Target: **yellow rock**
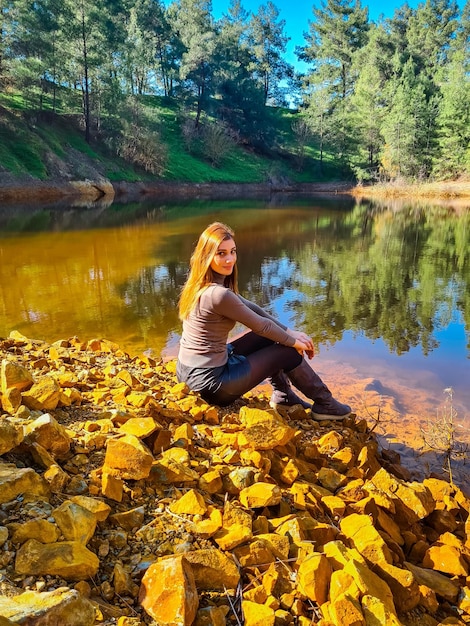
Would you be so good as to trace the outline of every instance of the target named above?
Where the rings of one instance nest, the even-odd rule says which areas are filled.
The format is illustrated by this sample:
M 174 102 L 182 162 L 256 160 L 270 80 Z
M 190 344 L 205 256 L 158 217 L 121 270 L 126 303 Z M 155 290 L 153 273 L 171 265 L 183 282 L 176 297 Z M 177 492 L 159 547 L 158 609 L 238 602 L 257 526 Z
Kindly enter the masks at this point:
M 208 470 L 210 471 L 203 473 L 199 479 L 199 488 L 203 491 L 210 494 L 214 494 L 221 491 L 223 486 L 221 474 L 218 470 Z
M 78 591 L 62 587 L 52 591 L 39 593 L 34 591 L 26 591 L 13 597 L 0 596 L 0 625 L 5 626 L 18 624 L 18 617 L 23 623 L 36 624 L 44 623 L 51 624 L 93 626 L 95 622 L 95 610 L 93 604 L 87 599 L 80 595 Z
M 332 602 L 329 608 L 329 613 L 334 623 L 343 626 L 366 626 L 366 621 L 362 612 L 360 603 L 357 599 L 353 598 L 346 594 L 341 594 Z
M 194 534 L 207 538 L 212 536 L 218 531 L 222 528 L 222 512 L 218 509 L 209 505 L 207 512 L 209 517 L 193 524 L 193 530 Z
M 21 392 L 29 388 L 33 385 L 33 377 L 29 370 L 15 362 L 3 359 L 1 364 L 0 373 L 0 390 L 3 395 L 10 389 L 16 389 Z
M 356 600 L 360 599 L 361 595 L 360 591 L 353 578 L 350 574 L 346 573 L 342 570 L 337 570 L 332 572 L 329 589 L 329 597 L 332 604 L 339 596 L 345 595 Z
M 95 517 L 97 521 L 102 522 L 106 520 L 108 516 L 111 511 L 111 507 L 103 501 L 96 498 L 92 498 L 87 496 L 78 495 L 70 497 L 70 500 L 75 503 L 81 506 L 91 512 Z
M 81 542 L 71 541 L 43 544 L 31 538 L 19 548 L 16 555 L 15 570 L 18 574 L 35 575 L 45 575 L 60 576 L 67 580 L 82 580 L 90 578 L 96 575 L 99 565 L 99 558 L 84 546 Z
M 267 450 L 286 445 L 295 435 L 295 430 L 291 428 L 275 413 L 252 408 L 245 406 L 240 408 L 240 419 L 245 428 L 238 436 L 238 443 L 240 448 L 249 447 L 258 450 Z
M 149 436 L 157 430 L 158 430 L 159 426 L 155 420 L 151 417 L 135 417 L 128 420 L 119 428 L 119 432 L 126 434 L 133 435 L 139 438 L 145 438 Z
M 242 600 L 242 610 L 244 618 L 244 626 L 274 626 L 275 622 L 275 613 L 273 609 L 262 604 L 258 604 L 247 600 Z
M 339 451 L 342 446 L 344 441 L 344 437 L 339 432 L 335 431 L 331 431 L 320 437 L 316 443 L 318 450 L 318 454 L 326 454 L 331 455 Z
M 323 545 L 323 550 L 334 570 L 342 570 L 348 561 L 355 560 L 361 563 L 365 566 L 368 566 L 365 560 L 355 548 L 351 549 L 345 546 L 343 542 L 338 540 L 334 540 Z
M 139 596 L 139 601 L 143 608 L 155 621 L 160 626 L 191 626 L 195 619 L 199 604 L 198 596 L 194 576 L 191 566 L 185 558 L 181 556 L 162 558 L 150 566 L 143 576 Z
M 241 504 L 247 508 L 252 509 L 278 505 L 281 500 L 282 493 L 278 486 L 270 483 L 258 482 L 240 491 L 239 497 Z
M 12 541 L 15 543 L 23 543 L 29 539 L 34 539 L 42 543 L 53 543 L 58 540 L 60 536 L 60 532 L 57 526 L 46 520 L 41 519 L 27 521 L 18 526 L 14 531 L 12 535 Z
M 395 521 L 400 525 L 409 526 L 429 515 L 435 509 L 435 502 L 431 492 L 425 484 L 417 482 L 408 483 L 395 477 L 390 474 L 383 468 L 375 473 L 370 482 L 374 488 L 392 496 L 396 509 L 396 513 Z M 364 489 L 368 489 L 367 483 Z
M 398 613 L 406 613 L 412 610 L 420 603 L 421 595 L 418 583 L 411 571 L 405 568 L 403 569 L 387 563 L 383 562 L 377 565 L 376 572 L 380 574 L 383 579 L 389 586 L 393 595 L 395 607 Z
M 50 453 L 55 458 L 61 459 L 67 455 L 70 449 L 71 443 L 71 438 L 67 432 L 63 425 L 59 424 L 56 419 L 52 417 L 49 413 L 45 413 L 28 425 L 25 430 L 25 437 L 27 441 L 37 443 Z
M 122 501 L 124 485 L 122 480 L 111 473 L 107 471 L 103 471 L 102 478 L 101 490 L 103 495 L 104 496 L 117 502 L 121 502 Z
M 22 395 L 20 389 L 13 387 L 6 390 L 0 394 L 1 404 L 3 410 L 11 415 L 15 414 L 18 409 L 21 405 L 22 401 Z
M 459 592 L 459 588 L 457 584 L 452 581 L 446 576 L 434 570 L 420 567 L 406 561 L 404 564 L 406 568 L 410 570 L 420 585 L 425 585 L 450 602 L 455 602 Z
M 396 611 L 393 599 L 393 595 L 390 588 L 384 580 L 379 576 L 370 570 L 366 565 L 355 560 L 347 561 L 344 567 L 344 573 L 350 575 L 354 580 L 362 595 L 368 595 L 379 598 L 389 612 L 396 615 Z
M 431 569 L 454 576 L 468 576 L 469 571 L 468 564 L 463 554 L 463 551 L 456 546 L 445 544 L 437 544 L 430 547 L 426 552 L 422 563 L 423 567 Z
M 257 585 L 243 592 L 243 599 L 249 601 L 259 604 L 263 604 L 267 599 L 268 595 L 263 585 Z
M 194 626 L 226 626 L 226 616 L 228 608 L 223 606 L 219 607 L 213 606 L 210 606 L 199 609 L 196 617 L 196 621 L 194 622 Z
M 190 424 L 183 424 L 176 428 L 173 437 L 176 442 L 179 439 L 184 439 L 190 441 L 194 438 L 194 430 Z
M 181 514 L 204 515 L 207 511 L 207 506 L 202 495 L 194 489 L 190 489 L 180 498 L 170 504 L 169 509 L 174 513 Z
M 59 385 L 53 377 L 45 375 L 38 380 L 32 387 L 22 393 L 22 399 L 24 404 L 30 409 L 43 411 L 54 410 L 58 404 L 61 390 Z
M 223 550 L 232 550 L 239 545 L 244 543 L 252 538 L 252 530 L 246 526 L 242 526 L 237 524 L 233 524 L 227 528 L 223 528 L 214 535 L 214 539 L 218 545 Z
M 290 542 L 288 536 L 282 536 L 276 533 L 265 533 L 256 535 L 256 540 L 263 543 L 277 559 L 286 561 L 289 557 Z
M 335 491 L 348 482 L 348 478 L 344 475 L 331 468 L 326 467 L 322 467 L 319 471 L 317 475 L 320 483 L 324 488 L 331 492 Z
M 97 520 L 95 516 L 87 509 L 72 501 L 64 501 L 58 508 L 54 509 L 53 514 L 57 524 L 61 530 L 63 535 L 67 541 L 77 541 L 86 545 L 94 534 L 96 528 Z
M 346 503 L 340 498 L 336 496 L 325 496 L 320 500 L 325 507 L 328 512 L 333 516 L 342 517 L 345 511 L 346 507 Z
M 137 480 L 145 478 L 149 476 L 153 461 L 153 457 L 149 449 L 138 438 L 133 435 L 126 435 L 119 438 L 109 440 L 106 451 L 104 467 L 104 472 L 108 468 L 118 472 L 123 479 L 132 479 Z
M 17 427 L 6 418 L 0 420 L 0 456 L 12 450 L 22 442 L 24 437 L 23 429 L 21 426 Z
M 275 562 L 275 557 L 267 545 L 263 541 L 258 541 L 256 538 L 248 544 L 234 548 L 233 553 L 237 560 L 243 568 L 256 566 L 261 570 L 270 564 Z
M 398 545 L 403 546 L 405 542 L 401 533 L 400 528 L 393 518 L 388 514 L 381 508 L 377 506 L 377 515 L 376 520 L 377 526 L 386 532 Z
M 300 593 L 304 596 L 320 605 L 327 601 L 328 595 L 328 589 L 332 572 L 331 566 L 324 554 L 318 553 L 313 553 L 301 562 L 297 574 L 297 586 Z
M 217 549 L 202 549 L 186 552 L 185 557 L 191 565 L 197 588 L 200 590 L 215 590 L 236 589 L 240 580 L 240 573 L 233 559 L 228 555 Z
M 347 538 L 351 540 L 358 551 L 364 558 L 374 563 L 379 563 L 384 561 L 388 563 L 393 563 L 393 557 L 387 545 L 380 534 L 373 525 L 372 519 L 367 515 L 352 514 L 342 519 L 340 525 L 341 531 Z
M 4 463 L 0 459 L 0 504 L 14 500 L 19 494 L 28 494 L 29 496 L 48 499 L 50 492 L 48 483 L 31 468 L 18 468 L 17 465 Z
M 139 587 L 133 580 L 130 574 L 120 562 L 116 562 L 113 569 L 113 585 L 117 594 L 120 596 L 126 596 L 134 597 L 138 595 L 139 591 Z
M 145 510 L 144 506 L 140 506 L 129 510 L 116 513 L 110 516 L 110 521 L 115 524 L 127 531 L 135 530 L 141 527 L 144 522 Z
M 165 456 L 153 464 L 151 472 L 151 478 L 158 483 L 169 484 L 174 483 L 198 481 L 199 474 L 183 463 L 179 462 L 168 456 Z
M 382 600 L 380 597 L 368 595 L 364 595 L 361 601 L 362 608 L 367 626 L 376 626 L 377 624 L 391 626 L 402 626 L 402 624 L 397 617 L 395 612 L 390 610 Z

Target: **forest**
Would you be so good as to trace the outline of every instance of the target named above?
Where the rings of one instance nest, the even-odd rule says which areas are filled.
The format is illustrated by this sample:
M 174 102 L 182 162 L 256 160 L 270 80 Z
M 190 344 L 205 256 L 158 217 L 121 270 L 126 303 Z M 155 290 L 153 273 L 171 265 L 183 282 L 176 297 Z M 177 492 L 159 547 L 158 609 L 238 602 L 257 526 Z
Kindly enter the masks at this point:
M 404 3 L 392 17 L 373 22 L 359 0 L 321 0 L 313 4 L 311 15 L 305 15 L 305 44 L 295 52 L 308 69 L 301 74 L 286 60 L 286 25 L 274 3 L 269 0 L 254 13 L 247 12 L 240 0 L 232 0 L 226 14 L 215 20 L 211 0 L 176 0 L 167 4 L 159 0 L 0 0 L 0 133 L 8 112 L 19 110 L 33 124 L 41 115 L 79 122 L 87 144 L 98 143 L 116 155 L 157 176 L 164 176 L 166 159 L 165 126 L 177 120 L 178 140 L 187 152 L 199 150 L 216 168 L 232 146 L 240 146 L 254 154 L 271 155 L 280 141 L 274 109 L 289 109 L 289 132 L 293 140 L 296 168 L 300 171 L 314 154 L 320 173 L 324 164 L 333 162 L 342 176 L 360 181 L 407 180 L 421 181 L 465 178 L 470 172 L 470 0 L 462 7 L 450 0 L 426 0 L 413 9 Z M 156 101 L 170 107 L 171 115 L 150 122 L 149 111 L 158 116 L 158 109 L 148 105 Z

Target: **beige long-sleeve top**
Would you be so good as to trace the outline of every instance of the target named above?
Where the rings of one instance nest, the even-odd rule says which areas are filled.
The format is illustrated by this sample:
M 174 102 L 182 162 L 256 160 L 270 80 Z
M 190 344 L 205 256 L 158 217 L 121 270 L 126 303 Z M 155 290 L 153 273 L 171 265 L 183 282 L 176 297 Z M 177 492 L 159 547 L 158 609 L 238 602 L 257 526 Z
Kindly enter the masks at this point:
M 206 288 L 202 294 L 197 305 L 183 323 L 183 331 L 179 351 L 178 359 L 184 366 L 199 368 L 224 366 L 228 358 L 227 343 L 229 333 L 234 327 L 236 323 L 240 323 L 258 334 L 281 344 L 292 347 L 296 340 L 286 332 L 287 327 L 281 324 L 257 305 L 249 301 L 222 285 L 213 283 Z

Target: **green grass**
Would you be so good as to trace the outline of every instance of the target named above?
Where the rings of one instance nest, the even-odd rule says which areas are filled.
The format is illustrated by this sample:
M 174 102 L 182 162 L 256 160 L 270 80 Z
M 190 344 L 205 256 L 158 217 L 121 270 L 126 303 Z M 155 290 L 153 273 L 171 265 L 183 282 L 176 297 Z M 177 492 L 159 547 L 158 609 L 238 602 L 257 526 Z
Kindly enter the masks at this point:
M 156 96 L 140 97 L 139 120 L 150 133 L 155 132 L 164 146 L 166 161 L 164 173 L 158 178 L 111 154 L 106 145 L 95 142 L 90 145 L 85 140 L 83 131 L 77 124 L 78 116 L 63 116 L 50 110 L 42 113 L 30 110 L 30 104 L 17 94 L 0 93 L 0 167 L 18 176 L 28 174 L 41 180 L 49 176 L 45 157 L 48 152 L 63 160 L 74 159 L 81 154 L 88 164 L 94 163 L 99 171 L 113 181 L 125 181 L 130 182 L 160 179 L 171 181 L 194 182 L 260 183 L 275 179 L 298 182 L 326 181 L 338 178 L 338 171 L 332 162 L 325 159 L 324 166 L 320 171 L 318 150 L 312 145 L 306 149 L 303 170 L 298 172 L 297 166 L 295 137 L 291 126 L 296 114 L 288 109 L 269 109 L 267 113 L 275 137 L 271 151 L 263 156 L 234 143 L 218 167 L 210 163 L 197 149 L 191 154 L 185 148 L 181 132 L 181 117 L 178 104 L 175 100 Z M 72 98 L 77 95 L 59 92 L 56 98 L 56 108 Z M 51 109 L 52 97 L 47 94 L 43 103 L 46 109 Z M 79 178 L 83 171 L 77 165 L 76 174 Z M 71 148 L 75 153 L 75 158 L 71 156 Z

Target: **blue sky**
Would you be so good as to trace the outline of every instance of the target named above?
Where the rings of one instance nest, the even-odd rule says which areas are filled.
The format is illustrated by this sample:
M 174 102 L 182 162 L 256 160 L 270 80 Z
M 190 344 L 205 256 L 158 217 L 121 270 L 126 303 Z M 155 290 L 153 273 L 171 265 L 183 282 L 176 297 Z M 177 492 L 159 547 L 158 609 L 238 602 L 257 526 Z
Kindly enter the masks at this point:
M 298 66 L 297 58 L 294 52 L 296 47 L 304 45 L 303 33 L 308 31 L 308 23 L 313 19 L 312 6 L 321 7 L 320 0 L 272 0 L 279 10 L 280 18 L 286 21 L 286 35 L 291 38 L 288 45 L 287 61 Z M 396 9 L 404 5 L 406 1 L 385 0 L 369 0 L 368 2 L 363 0 L 361 3 L 363 7 L 367 6 L 369 10 L 369 19 L 376 22 L 381 15 L 392 17 Z M 218 19 L 228 10 L 229 0 L 212 0 L 214 18 Z M 268 0 L 242 0 L 242 6 L 248 11 L 256 12 L 261 4 L 266 4 Z M 408 0 L 407 4 L 412 8 L 416 8 L 421 0 Z M 463 6 L 465 0 L 459 0 L 458 5 Z

